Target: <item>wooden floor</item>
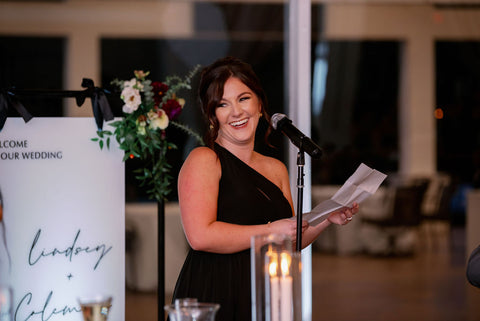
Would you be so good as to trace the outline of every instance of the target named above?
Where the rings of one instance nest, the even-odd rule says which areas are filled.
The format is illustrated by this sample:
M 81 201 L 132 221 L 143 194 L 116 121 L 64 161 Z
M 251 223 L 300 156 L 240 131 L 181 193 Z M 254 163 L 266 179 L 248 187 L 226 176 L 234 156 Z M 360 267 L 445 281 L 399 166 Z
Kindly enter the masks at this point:
M 374 257 L 366 255 L 340 256 L 312 251 L 312 293 L 313 299 L 312 320 L 345 321 L 407 320 L 436 321 L 480 321 L 480 289 L 473 287 L 465 279 L 465 234 L 463 228 L 454 228 L 427 247 L 424 243 L 419 246 L 416 255 L 408 257 Z M 155 294 L 126 291 L 126 321 L 157 321 L 157 298 Z

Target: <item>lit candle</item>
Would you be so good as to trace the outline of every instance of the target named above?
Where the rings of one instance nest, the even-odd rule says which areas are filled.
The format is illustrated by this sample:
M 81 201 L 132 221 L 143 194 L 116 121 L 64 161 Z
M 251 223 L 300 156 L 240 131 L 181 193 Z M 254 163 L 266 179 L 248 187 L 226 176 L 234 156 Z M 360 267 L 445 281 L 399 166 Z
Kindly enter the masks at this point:
M 281 294 L 279 277 L 277 277 L 277 267 L 278 265 L 276 255 L 274 258 L 272 255 L 272 261 L 269 265 L 270 285 L 270 303 L 271 321 L 281 321 L 280 316 L 280 305 L 281 301 L 280 294 Z
M 293 321 L 293 289 L 292 278 L 290 274 L 291 256 L 287 253 L 281 253 L 280 266 L 282 275 L 280 280 L 281 296 L 281 321 Z

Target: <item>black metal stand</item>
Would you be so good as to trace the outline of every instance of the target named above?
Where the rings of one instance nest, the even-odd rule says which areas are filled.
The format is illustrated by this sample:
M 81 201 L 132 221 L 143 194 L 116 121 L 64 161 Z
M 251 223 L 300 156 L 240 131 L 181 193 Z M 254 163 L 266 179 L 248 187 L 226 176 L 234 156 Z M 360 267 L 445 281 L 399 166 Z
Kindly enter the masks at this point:
M 301 147 L 297 156 L 297 226 L 296 245 L 296 249 L 299 253 L 302 248 L 302 227 L 303 199 L 304 177 L 304 171 L 305 159 L 304 152 Z
M 157 202 L 158 222 L 158 258 L 158 286 L 157 290 L 158 300 L 158 320 L 165 320 L 165 314 L 164 310 L 165 300 L 165 209 L 163 201 Z

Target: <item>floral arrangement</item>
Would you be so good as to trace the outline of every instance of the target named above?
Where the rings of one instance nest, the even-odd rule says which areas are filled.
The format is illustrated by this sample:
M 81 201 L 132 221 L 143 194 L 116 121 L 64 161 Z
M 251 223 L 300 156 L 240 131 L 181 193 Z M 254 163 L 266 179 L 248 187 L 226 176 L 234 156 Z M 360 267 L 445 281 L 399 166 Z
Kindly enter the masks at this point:
M 197 67 L 183 79 L 177 76 L 168 76 L 164 82 L 147 80 L 150 72 L 134 71 L 135 77 L 126 81 L 116 79 L 111 83 L 121 90 L 120 98 L 125 102 L 122 109 L 124 117 L 120 120 L 114 121 L 109 124 L 115 128 L 114 132 L 103 130 L 97 131 L 98 137 L 91 139 L 98 142 L 101 149 L 105 146 L 109 149 L 111 136 L 114 136 L 121 149 L 125 151 L 123 161 L 136 158 L 146 161 L 146 167 L 136 170 L 136 177 L 140 182 L 140 186 L 148 186 L 147 193 L 150 198 L 159 201 L 163 201 L 170 191 L 170 183 L 172 178 L 169 172 L 171 167 L 166 158 L 168 150 L 177 148 L 173 143 L 168 141 L 165 130 L 169 126 L 175 126 L 197 139 L 199 143 L 203 145 L 203 141 L 199 135 L 186 126 L 176 121 L 185 106 L 185 100 L 177 96 L 177 92 L 182 89 L 191 89 L 190 82 L 199 67 Z

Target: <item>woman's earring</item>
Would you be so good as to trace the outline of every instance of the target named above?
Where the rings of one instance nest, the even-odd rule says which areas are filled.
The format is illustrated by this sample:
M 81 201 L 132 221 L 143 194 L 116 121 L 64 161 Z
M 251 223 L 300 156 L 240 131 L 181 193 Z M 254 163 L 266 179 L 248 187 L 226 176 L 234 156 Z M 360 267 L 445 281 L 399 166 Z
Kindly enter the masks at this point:
M 261 112 L 259 115 L 260 119 L 263 115 Z
M 212 130 L 213 130 L 214 127 L 211 123 L 209 127 L 211 131 Z

